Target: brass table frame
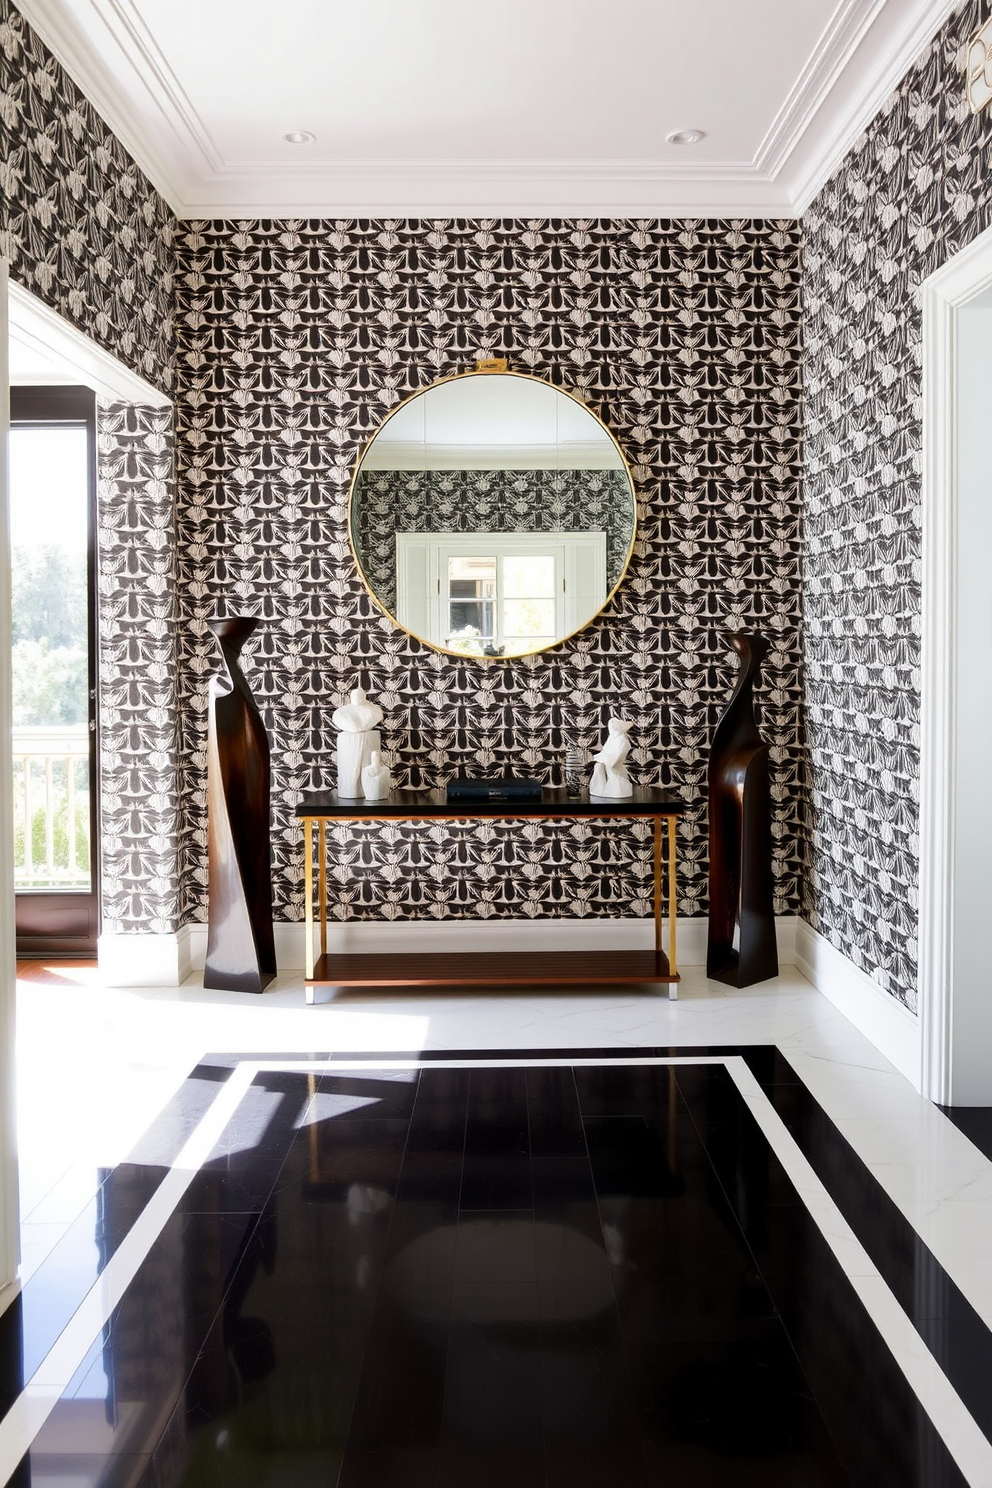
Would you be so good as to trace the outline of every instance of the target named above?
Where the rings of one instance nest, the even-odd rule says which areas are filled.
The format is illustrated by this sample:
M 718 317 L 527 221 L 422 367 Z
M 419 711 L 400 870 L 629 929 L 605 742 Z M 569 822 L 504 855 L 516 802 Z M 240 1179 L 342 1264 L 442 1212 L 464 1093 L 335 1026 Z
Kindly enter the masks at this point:
M 444 809 L 439 805 L 435 813 L 425 802 L 408 815 L 398 811 L 376 812 L 372 802 L 366 811 L 357 811 L 353 803 L 346 809 L 309 810 L 303 805 L 296 812 L 304 827 L 304 879 L 306 946 L 306 1001 L 312 1005 L 316 985 L 442 985 L 429 974 L 393 979 L 355 973 L 355 963 L 384 961 L 372 953 L 342 953 L 334 959 L 343 964 L 346 955 L 351 974 L 336 979 L 330 976 L 327 943 L 327 825 L 396 821 L 569 820 L 653 820 L 653 891 L 654 955 L 657 963 L 666 962 L 664 975 L 636 975 L 636 968 L 649 953 L 624 952 L 582 953 L 582 960 L 594 967 L 596 954 L 609 957 L 617 981 L 652 981 L 669 985 L 669 1000 L 677 1000 L 677 822 L 684 808 L 672 812 L 661 809 L 624 814 L 621 801 L 598 811 L 569 812 L 567 799 L 563 798 L 555 810 L 515 809 L 477 811 Z M 610 982 L 610 975 L 571 971 L 567 979 L 583 986 Z M 500 985 L 499 979 L 465 973 L 465 982 L 471 986 Z M 406 960 L 438 963 L 443 956 L 413 951 Z M 663 908 L 667 897 L 668 947 L 666 956 L 663 947 Z M 539 968 L 530 980 L 536 985 L 563 979 L 544 975 Z M 317 861 L 316 884 L 318 917 L 315 921 L 314 827 L 316 823 Z M 533 961 L 569 953 L 530 952 Z M 315 950 L 314 931 L 319 924 L 319 958 Z M 628 958 L 640 956 L 641 962 L 628 962 L 634 969 L 624 973 Z M 482 952 L 462 952 L 461 957 L 484 957 Z M 454 960 L 454 953 L 444 953 L 445 959 Z M 667 896 L 663 890 L 667 867 Z

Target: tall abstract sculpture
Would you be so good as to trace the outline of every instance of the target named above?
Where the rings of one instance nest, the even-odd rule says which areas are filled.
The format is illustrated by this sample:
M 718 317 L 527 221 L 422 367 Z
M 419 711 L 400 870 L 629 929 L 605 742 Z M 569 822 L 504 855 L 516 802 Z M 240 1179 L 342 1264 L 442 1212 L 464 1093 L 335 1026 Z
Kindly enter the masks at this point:
M 753 710 L 753 687 L 770 643 L 758 634 L 736 633 L 730 640 L 742 663 L 736 686 L 714 733 L 709 768 L 709 905 L 707 976 L 742 988 L 777 975 L 778 967 L 773 904 L 768 747 L 758 733 Z
M 258 619 L 241 617 L 208 622 L 219 644 L 225 667 L 210 682 L 207 769 L 208 791 L 208 940 L 203 982 L 207 988 L 261 993 L 277 972 L 273 936 L 270 843 L 270 753 L 265 729 L 250 689 L 238 665 L 241 648 L 257 626 Z

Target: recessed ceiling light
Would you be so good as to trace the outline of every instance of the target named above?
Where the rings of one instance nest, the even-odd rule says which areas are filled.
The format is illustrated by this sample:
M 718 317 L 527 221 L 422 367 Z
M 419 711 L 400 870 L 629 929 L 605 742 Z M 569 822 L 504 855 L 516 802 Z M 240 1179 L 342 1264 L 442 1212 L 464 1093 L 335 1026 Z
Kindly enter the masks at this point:
M 315 142 L 315 135 L 311 132 L 304 130 L 293 130 L 283 134 L 282 138 L 285 142 L 296 145 L 309 144 Z
M 670 133 L 667 137 L 667 142 L 677 145 L 691 145 L 699 142 L 706 137 L 705 131 L 697 128 L 689 128 Z

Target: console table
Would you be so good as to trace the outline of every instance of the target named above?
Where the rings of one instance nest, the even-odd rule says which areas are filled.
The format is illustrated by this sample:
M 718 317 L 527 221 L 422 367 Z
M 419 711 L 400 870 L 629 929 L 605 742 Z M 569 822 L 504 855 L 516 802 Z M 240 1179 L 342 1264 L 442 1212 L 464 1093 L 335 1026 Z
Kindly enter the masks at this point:
M 394 790 L 384 801 L 344 800 L 332 792 L 305 795 L 295 813 L 304 825 L 306 930 L 306 1001 L 312 1005 L 316 986 L 442 986 L 601 985 L 625 983 L 667 984 L 671 1000 L 677 998 L 676 927 L 676 867 L 677 819 L 687 810 L 684 802 L 654 787 L 642 787 L 623 800 L 590 799 L 586 791 L 573 798 L 562 789 L 545 788 L 539 799 L 511 802 L 503 800 L 448 801 L 443 791 Z M 615 820 L 647 819 L 653 822 L 654 862 L 654 948 L 649 950 L 405 953 L 327 953 L 327 824 L 357 822 L 491 820 L 495 819 L 564 821 L 577 818 Z M 668 952 L 662 950 L 663 873 L 667 856 Z M 316 894 L 321 953 L 315 959 L 315 834 L 316 838 Z M 512 942 L 512 923 L 506 927 Z

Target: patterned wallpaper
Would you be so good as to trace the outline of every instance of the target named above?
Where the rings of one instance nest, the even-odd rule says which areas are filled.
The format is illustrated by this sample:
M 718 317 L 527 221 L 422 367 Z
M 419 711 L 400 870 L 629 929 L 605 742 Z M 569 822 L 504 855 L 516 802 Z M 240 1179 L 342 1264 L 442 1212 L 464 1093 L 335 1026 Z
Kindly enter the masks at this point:
M 171 215 L 97 115 L 9 3 L 0 0 L 0 227 L 14 277 L 163 389 L 174 385 L 173 308 L 181 315 L 178 527 L 171 541 L 169 421 L 147 410 L 101 409 L 100 462 L 104 893 L 108 927 L 128 931 L 170 929 L 205 912 L 204 729 L 206 682 L 217 663 L 203 621 L 217 609 L 259 611 L 266 621 L 248 661 L 274 738 L 276 912 L 302 913 L 296 794 L 330 779 L 330 709 L 359 676 L 387 707 L 385 741 L 400 779 L 430 783 L 456 768 L 502 769 L 507 761 L 553 777 L 566 741 L 596 747 L 614 707 L 634 716 L 634 775 L 672 785 L 696 804 L 685 824 L 683 910 L 704 908 L 703 785 L 708 734 L 734 674 L 725 635 L 743 624 L 769 628 L 776 640 L 763 701 L 776 757 L 776 866 L 782 907 L 797 903 L 795 784 L 799 768 L 798 518 L 799 236 L 794 224 L 591 222 L 310 223 L 182 224 L 174 258 Z M 584 394 L 617 433 L 635 469 L 643 527 L 629 578 L 610 611 L 586 633 L 548 656 L 483 669 L 426 652 L 370 606 L 346 549 L 343 502 L 354 456 L 384 412 L 406 393 L 493 351 Z M 607 833 L 582 825 L 556 839 L 496 826 L 440 835 L 424 862 L 425 840 L 402 829 L 350 833 L 337 845 L 342 914 L 395 916 L 647 913 L 650 857 L 637 828 Z
M 10 258 L 12 277 L 162 390 L 172 385 L 172 215 L 97 114 L 8 1 L 0 0 L 0 249 Z M 105 930 L 164 933 L 177 929 L 179 901 L 175 744 L 176 740 L 172 411 L 98 405 L 99 643 L 102 910 Z
M 553 778 L 566 741 L 597 748 L 612 709 L 633 719 L 631 767 L 636 780 L 666 784 L 693 803 L 682 830 L 681 911 L 705 910 L 705 771 L 709 735 L 736 672 L 726 637 L 742 625 L 766 630 L 774 638 L 761 703 L 775 762 L 775 868 L 780 908 L 797 905 L 797 780 L 801 768 L 799 611 L 800 231 L 794 222 L 462 221 L 180 222 L 176 242 L 179 667 L 185 914 L 204 915 L 204 684 L 216 661 L 204 621 L 217 610 L 261 615 L 264 623 L 245 659 L 273 744 L 274 873 L 277 917 L 302 914 L 300 846 L 293 811 L 299 792 L 332 783 L 332 708 L 360 680 L 384 706 L 383 742 L 399 781 L 426 785 L 457 771 L 517 768 Z M 640 505 L 639 539 L 628 577 L 611 607 L 583 634 L 546 655 L 489 666 L 433 654 L 391 624 L 367 598 L 348 549 L 345 506 L 353 460 L 384 414 L 408 393 L 491 354 L 582 393 L 617 436 L 633 467 Z M 335 835 L 336 912 L 351 918 L 648 914 L 651 852 L 638 827 L 561 829 L 495 825 L 445 828 L 354 827 Z
M 97 409 L 100 787 L 102 911 L 104 931 L 167 933 L 177 929 L 180 891 L 178 868 L 179 803 L 177 774 L 175 561 L 173 507 L 174 458 L 171 410 L 110 403 Z
M 159 388 L 166 391 L 172 384 L 172 214 L 114 135 L 9 0 L 0 0 L 0 251 L 8 258 L 13 278 Z
M 992 139 L 992 112 L 972 118 L 964 98 L 962 47 L 985 18 L 987 6 L 972 0 L 957 11 L 896 91 L 805 216 L 805 624 L 810 772 L 805 827 L 804 916 L 888 991 L 915 1009 L 917 976 L 920 584 L 921 338 L 917 285 L 992 222 L 992 181 L 987 162 Z
M 396 612 L 396 532 L 486 532 L 597 531 L 606 533 L 606 593 L 610 592 L 622 574 L 631 542 L 632 516 L 629 485 L 625 471 L 529 470 L 364 471 L 357 481 L 353 527 L 360 563 L 370 586 L 390 613 Z
M 181 224 L 175 269 L 171 214 L 9 2 L 0 0 L 0 242 L 15 278 L 163 389 L 173 386 L 172 308 L 181 315 L 178 543 L 171 546 L 167 423 L 149 411 L 101 410 L 101 634 L 106 914 L 119 929 L 173 926 L 204 908 L 203 737 L 205 682 L 215 663 L 203 621 L 216 608 L 263 613 L 253 665 L 275 744 L 277 902 L 282 915 L 300 913 L 299 859 L 292 809 L 298 789 L 328 782 L 331 706 L 359 676 L 387 707 L 386 741 L 401 779 L 428 781 L 465 764 L 495 770 L 507 759 L 550 773 L 564 741 L 594 744 L 619 700 L 635 717 L 634 771 L 701 800 L 708 734 L 733 674 L 724 636 L 742 624 L 769 629 L 776 639 L 761 703 L 776 762 L 775 849 L 780 908 L 793 907 L 804 875 L 803 913 L 889 991 L 912 1007 L 915 995 L 919 575 L 919 325 L 914 286 L 992 220 L 992 183 L 982 160 L 992 141 L 992 116 L 971 117 L 962 99 L 960 48 L 984 17 L 979 0 L 964 4 L 900 86 L 806 215 L 803 264 L 793 223 L 541 221 Z M 584 393 L 616 432 L 634 466 L 643 525 L 631 574 L 610 612 L 586 634 L 547 656 L 484 669 L 426 653 L 372 609 L 354 575 L 344 537 L 344 499 L 354 454 L 385 411 L 407 392 L 491 352 Z M 348 914 L 645 912 L 644 844 L 585 828 L 563 844 L 494 828 L 437 838 L 429 867 L 412 880 L 425 844 L 396 830 L 350 834 L 337 845 Z M 805 386 L 805 627 L 811 769 L 805 781 L 801 748 L 799 397 L 801 355 Z M 703 910 L 705 851 L 699 807 L 685 821 L 683 911 Z M 171 627 L 176 625 L 177 685 L 169 687 Z M 139 729 L 154 731 L 154 750 L 137 752 Z M 803 274 L 805 353 L 797 319 Z

